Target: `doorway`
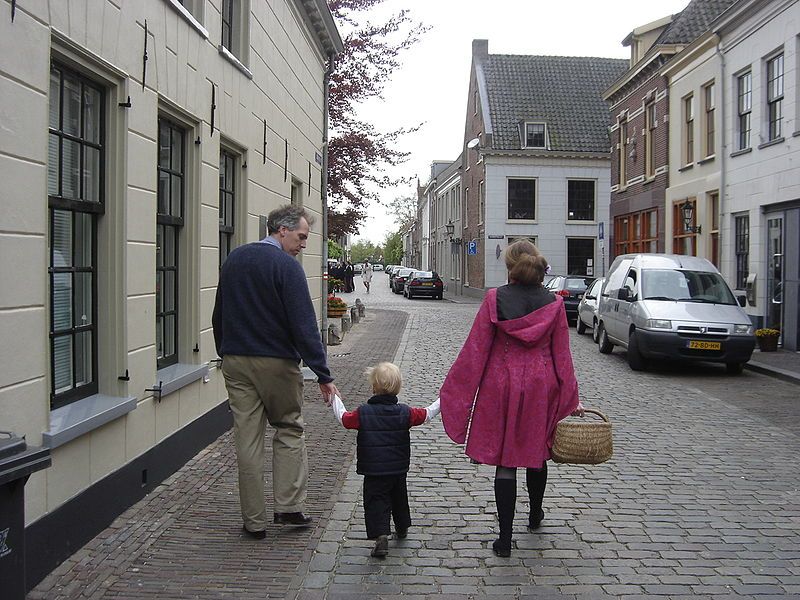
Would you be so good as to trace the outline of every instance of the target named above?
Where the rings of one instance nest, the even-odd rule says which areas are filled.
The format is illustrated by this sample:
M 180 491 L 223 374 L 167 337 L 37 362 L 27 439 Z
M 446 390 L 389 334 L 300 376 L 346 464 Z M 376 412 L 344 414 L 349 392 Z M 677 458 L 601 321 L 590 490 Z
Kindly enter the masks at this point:
M 782 214 L 777 216 L 770 216 L 767 220 L 767 279 L 766 326 L 783 332 L 784 262 L 784 218 Z

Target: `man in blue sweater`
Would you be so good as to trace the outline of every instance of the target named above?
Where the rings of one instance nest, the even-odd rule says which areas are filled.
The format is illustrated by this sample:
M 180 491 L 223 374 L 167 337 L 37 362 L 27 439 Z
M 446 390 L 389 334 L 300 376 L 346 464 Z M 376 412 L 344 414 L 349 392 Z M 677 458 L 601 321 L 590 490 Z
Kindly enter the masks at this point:
M 264 494 L 264 438 L 267 421 L 274 428 L 273 457 L 274 523 L 307 527 L 313 520 L 304 514 L 308 473 L 302 412 L 303 398 L 303 378 L 299 365 L 301 357 L 317 376 L 323 399 L 328 403 L 339 393 L 330 373 L 304 271 L 295 257 L 305 248 L 312 219 L 302 208 L 286 204 L 268 214 L 268 236 L 263 240 L 241 246 L 232 251 L 221 269 L 212 320 L 217 353 L 223 360 L 222 367 L 234 420 L 234 433 L 238 465 L 240 501 L 245 534 L 256 539 L 264 539 L 267 521 Z

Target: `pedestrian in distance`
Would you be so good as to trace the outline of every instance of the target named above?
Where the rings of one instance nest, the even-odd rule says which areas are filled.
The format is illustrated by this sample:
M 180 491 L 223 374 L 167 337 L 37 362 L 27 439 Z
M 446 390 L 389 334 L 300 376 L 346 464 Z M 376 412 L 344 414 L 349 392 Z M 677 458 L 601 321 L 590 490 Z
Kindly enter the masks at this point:
M 533 243 L 521 240 L 508 246 L 504 257 L 508 272 L 508 284 L 487 292 L 467 338 L 440 391 L 443 425 L 448 436 L 457 444 L 466 444 L 465 453 L 475 462 L 495 466 L 494 491 L 500 529 L 499 538 L 491 545 L 496 555 L 510 557 L 517 491 L 516 468 L 526 468 L 526 482 L 530 503 L 528 531 L 537 530 L 545 516 L 542 506 L 547 479 L 547 464 L 557 423 L 570 414 L 583 415 L 569 345 L 569 331 L 563 299 L 541 286 L 548 264 Z
M 354 280 L 354 268 L 351 262 L 347 261 L 345 264 L 344 274 L 345 288 L 345 293 L 351 293 L 355 291 Z
M 234 421 L 234 437 L 238 466 L 240 502 L 245 535 L 258 539 L 265 538 L 267 523 L 263 476 L 265 455 L 264 440 L 267 421 L 274 429 L 273 460 L 274 523 L 283 525 L 309 526 L 313 519 L 304 514 L 307 489 L 308 469 L 303 416 L 303 378 L 299 364 L 301 358 L 316 375 L 323 399 L 327 404 L 338 391 L 328 366 L 304 270 L 296 257 L 305 247 L 313 220 L 303 208 L 287 205 L 270 212 L 267 219 L 268 236 L 262 240 L 241 246 L 232 251 L 221 269 L 212 320 L 217 353 L 222 359 L 222 368 Z
M 428 422 L 439 413 L 439 399 L 426 408 L 413 408 L 399 402 L 397 397 L 402 385 L 402 376 L 399 368 L 392 363 L 382 362 L 366 371 L 374 395 L 354 411 L 347 411 L 339 397 L 335 396 L 332 403 L 334 414 L 345 428 L 358 430 L 357 443 L 357 473 L 364 475 L 363 492 L 364 512 L 367 538 L 376 541 L 370 555 L 374 557 L 385 557 L 388 553 L 388 538 L 390 534 L 390 517 L 395 523 L 395 539 L 404 539 L 412 523 L 407 492 L 407 474 L 410 468 L 411 447 L 410 440 L 410 428 Z
M 370 292 L 370 287 L 372 276 L 372 268 L 368 260 L 365 260 L 362 271 L 362 280 L 368 295 Z

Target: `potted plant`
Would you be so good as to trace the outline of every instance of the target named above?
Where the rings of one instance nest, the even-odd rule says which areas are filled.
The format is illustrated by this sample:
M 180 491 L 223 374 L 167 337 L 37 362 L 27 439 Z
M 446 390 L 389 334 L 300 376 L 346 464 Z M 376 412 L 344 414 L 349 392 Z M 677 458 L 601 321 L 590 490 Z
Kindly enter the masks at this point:
M 755 331 L 756 340 L 760 351 L 765 352 L 769 352 L 776 351 L 780 334 L 780 330 L 769 328 L 760 328 Z
M 335 318 L 342 317 L 347 310 L 347 306 L 346 302 L 342 299 L 332 295 L 328 297 L 327 304 L 327 314 L 329 318 Z

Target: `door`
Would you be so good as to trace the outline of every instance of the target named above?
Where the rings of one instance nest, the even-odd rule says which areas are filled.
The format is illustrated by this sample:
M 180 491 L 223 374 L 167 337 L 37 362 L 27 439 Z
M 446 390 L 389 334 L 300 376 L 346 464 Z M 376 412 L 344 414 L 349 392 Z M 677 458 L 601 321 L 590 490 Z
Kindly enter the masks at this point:
M 784 263 L 783 259 L 784 253 L 783 236 L 783 215 L 767 218 L 767 242 L 768 246 L 767 257 L 767 280 L 766 327 L 783 330 L 783 297 Z

